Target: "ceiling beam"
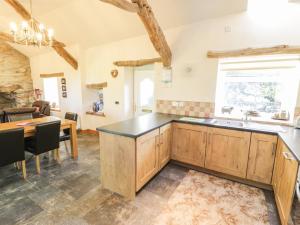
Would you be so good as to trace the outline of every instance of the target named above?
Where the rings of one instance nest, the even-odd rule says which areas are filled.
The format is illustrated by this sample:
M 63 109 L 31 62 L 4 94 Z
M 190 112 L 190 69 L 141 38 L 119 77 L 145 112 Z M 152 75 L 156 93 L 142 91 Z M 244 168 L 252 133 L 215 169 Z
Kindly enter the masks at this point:
M 155 63 L 161 63 L 162 61 L 162 59 L 160 58 L 153 58 L 151 59 L 145 59 L 135 60 L 119 61 L 115 61 L 113 64 L 117 66 L 130 67 L 135 67 L 147 65 Z
M 57 53 L 59 55 L 75 69 L 77 70 L 78 68 L 78 63 L 74 57 L 64 49 L 65 46 L 66 45 L 56 40 L 53 40 L 53 45 L 52 47 Z M 7 3 L 25 20 L 27 20 L 27 21 L 31 19 L 31 16 L 29 12 L 24 8 L 22 4 L 17 1 L 19 0 L 3 0 Z M 38 27 L 38 20 L 37 22 L 34 18 L 34 26 Z
M 154 47 L 161 57 L 162 59 L 163 64 L 166 68 L 171 66 L 172 55 L 171 50 L 166 40 L 163 32 L 157 21 L 150 5 L 149 5 L 147 0 L 130 0 L 134 3 L 138 4 L 140 11 L 138 14 L 144 25 L 147 31 L 151 41 Z
M 99 0 L 117 6 L 117 8 L 121 1 L 123 5 L 124 4 L 133 4 L 137 5 L 139 9 L 137 13 L 142 21 L 148 33 L 150 39 L 154 47 L 160 56 L 162 60 L 162 62 L 165 67 L 169 67 L 171 66 L 172 56 L 171 50 L 166 40 L 163 32 L 157 21 L 150 5 L 149 5 L 147 0 L 131 0 L 132 3 L 130 3 L 126 0 Z M 123 7 L 118 7 L 121 8 Z
M 3 41 L 11 43 L 16 43 L 22 45 L 26 45 L 26 42 L 24 41 L 20 42 L 16 42 L 14 39 L 13 35 L 3 32 L 0 32 L 0 40 Z M 53 41 L 53 46 L 60 47 L 65 47 L 65 44 L 57 41 Z M 40 44 L 43 46 L 48 46 L 44 43 Z
M 111 4 L 119 8 L 127 11 L 136 13 L 139 12 L 139 8 L 137 4 L 128 2 L 127 0 L 100 0 L 100 1 Z
M 284 54 L 300 54 L 300 46 L 299 46 L 277 45 L 279 46 L 277 46 L 260 48 L 249 48 L 237 50 L 227 51 L 208 51 L 207 56 L 209 58 L 227 58 L 234 57 L 253 56 L 267 55 Z

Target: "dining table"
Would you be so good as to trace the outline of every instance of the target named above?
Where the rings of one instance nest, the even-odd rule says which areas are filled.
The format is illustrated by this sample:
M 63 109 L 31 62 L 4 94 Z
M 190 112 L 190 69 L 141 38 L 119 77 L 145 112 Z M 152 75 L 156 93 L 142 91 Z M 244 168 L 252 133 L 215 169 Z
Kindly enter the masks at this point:
M 51 116 L 47 116 L 45 117 L 29 119 L 18 121 L 2 123 L 0 123 L 0 131 L 6 130 L 23 127 L 24 129 L 24 137 L 30 137 L 35 135 L 35 126 L 38 124 L 50 122 L 55 121 L 61 121 L 61 130 L 70 128 L 70 134 L 71 152 L 72 158 L 77 159 L 78 159 L 78 152 L 77 135 L 77 131 L 76 129 L 77 125 L 76 121 L 66 119 L 62 119 L 57 117 Z

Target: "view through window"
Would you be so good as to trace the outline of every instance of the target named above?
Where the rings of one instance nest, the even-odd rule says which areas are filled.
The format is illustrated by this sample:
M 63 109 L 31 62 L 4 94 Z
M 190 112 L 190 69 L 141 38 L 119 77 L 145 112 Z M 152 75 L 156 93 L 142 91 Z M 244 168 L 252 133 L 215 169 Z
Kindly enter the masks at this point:
M 283 119 L 290 120 L 293 116 L 294 111 L 297 99 L 299 82 L 299 58 L 295 57 L 282 57 L 268 57 L 270 58 L 261 57 L 249 58 L 241 60 L 233 59 L 220 61 L 218 79 L 216 101 L 216 116 L 221 116 L 237 118 L 242 118 L 247 112 L 247 114 L 260 120 Z
M 59 108 L 59 99 L 58 84 L 58 80 L 56 77 L 53 77 L 49 78 L 43 78 L 44 92 L 44 98 L 45 100 L 50 102 L 51 106 L 55 106 L 55 108 Z

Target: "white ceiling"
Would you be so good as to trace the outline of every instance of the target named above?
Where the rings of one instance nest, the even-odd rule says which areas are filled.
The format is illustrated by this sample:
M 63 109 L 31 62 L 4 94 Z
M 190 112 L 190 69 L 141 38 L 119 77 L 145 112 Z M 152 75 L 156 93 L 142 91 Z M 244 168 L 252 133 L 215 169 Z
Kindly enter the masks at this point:
M 33 0 L 33 13 L 34 17 L 47 26 L 54 28 L 56 39 L 65 43 L 68 45 L 79 44 L 87 47 L 141 35 L 146 33 L 142 24 L 136 14 L 127 12 L 105 3 L 95 0 Z M 175 27 L 196 22 L 202 20 L 245 11 L 247 7 L 247 0 L 148 0 L 159 22 L 163 29 Z M 22 20 L 11 7 L 7 5 L 4 1 L 0 1 L 0 31 L 8 31 L 8 25 L 10 21 L 14 21 L 18 22 Z M 39 54 L 41 50 L 25 47 L 17 48 L 28 56 Z M 27 8 L 29 8 L 29 0 L 18 0 Z

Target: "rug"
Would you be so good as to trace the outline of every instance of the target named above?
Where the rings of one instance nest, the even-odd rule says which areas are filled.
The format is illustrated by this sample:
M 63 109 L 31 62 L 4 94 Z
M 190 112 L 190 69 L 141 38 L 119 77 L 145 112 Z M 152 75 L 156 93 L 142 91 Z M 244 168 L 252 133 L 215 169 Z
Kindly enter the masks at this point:
M 168 201 L 162 212 L 156 219 L 155 224 L 160 225 L 269 225 L 268 210 L 265 198 L 262 190 L 235 182 L 191 170 L 177 188 Z

